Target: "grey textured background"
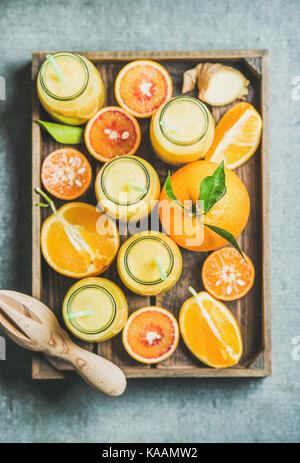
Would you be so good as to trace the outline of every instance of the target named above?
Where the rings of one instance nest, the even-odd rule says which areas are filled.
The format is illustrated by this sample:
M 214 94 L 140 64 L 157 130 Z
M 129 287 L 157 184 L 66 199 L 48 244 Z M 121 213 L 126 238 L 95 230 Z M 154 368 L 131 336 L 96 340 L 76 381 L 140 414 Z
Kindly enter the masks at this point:
M 130 380 L 126 394 L 118 399 L 110 399 L 96 394 L 81 382 L 33 382 L 30 378 L 30 355 L 11 343 L 7 342 L 7 361 L 0 362 L 0 441 L 27 441 L 166 442 L 225 442 L 300 441 L 300 362 L 292 359 L 292 338 L 300 335 L 299 291 L 300 255 L 299 241 L 300 215 L 299 148 L 300 102 L 292 99 L 292 78 L 300 74 L 300 1 L 182 0 L 126 0 L 80 1 L 0 0 L 0 73 L 7 81 L 7 100 L 0 103 L 0 287 L 30 292 L 30 109 L 30 68 L 31 52 L 41 50 L 110 50 L 270 48 L 271 66 L 271 122 L 270 126 L 271 160 L 270 171 L 271 187 L 272 288 L 274 377 L 263 380 Z

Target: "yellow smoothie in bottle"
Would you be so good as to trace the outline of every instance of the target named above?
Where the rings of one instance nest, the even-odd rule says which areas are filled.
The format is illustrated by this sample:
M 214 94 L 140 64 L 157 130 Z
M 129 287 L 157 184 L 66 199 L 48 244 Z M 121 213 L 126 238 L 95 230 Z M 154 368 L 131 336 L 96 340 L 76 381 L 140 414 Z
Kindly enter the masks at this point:
M 132 291 L 138 294 L 145 295 L 156 295 L 171 288 L 178 280 L 181 274 L 182 268 L 182 259 L 180 251 L 178 247 L 172 239 L 166 235 L 157 231 L 144 231 L 129 238 L 121 247 L 118 255 L 117 266 L 120 277 L 124 284 Z M 157 263 L 158 259 L 159 265 Z
M 164 161 L 173 165 L 180 165 L 194 161 L 204 157 L 212 143 L 214 135 L 214 121 L 210 112 L 204 104 L 195 98 L 184 96 L 178 96 L 170 100 L 159 108 L 157 112 L 152 117 L 150 128 L 150 137 L 153 148 L 157 155 Z
M 78 338 L 90 342 L 99 342 L 111 338 L 121 331 L 127 319 L 128 312 L 127 301 L 121 289 L 114 283 L 106 279 L 98 277 L 81 279 L 70 288 L 65 297 L 63 304 L 63 315 L 64 321 L 68 329 Z
M 87 59 L 77 54 L 64 52 L 51 55 L 64 79 L 59 78 L 51 63 L 46 59 L 42 65 L 37 80 L 37 89 L 39 98 L 41 103 L 48 113 L 55 119 L 63 123 L 73 125 L 80 125 L 85 123 L 100 109 L 103 104 L 105 95 L 103 83 L 99 73 L 93 64 Z
M 95 184 L 95 192 L 100 205 L 106 213 L 115 218 L 122 220 L 128 220 L 134 217 L 136 221 L 148 215 L 151 211 L 159 197 L 160 191 L 160 184 L 158 176 L 155 170 L 148 162 L 141 158 L 136 156 L 121 156 L 110 161 L 102 167 L 97 176 Z

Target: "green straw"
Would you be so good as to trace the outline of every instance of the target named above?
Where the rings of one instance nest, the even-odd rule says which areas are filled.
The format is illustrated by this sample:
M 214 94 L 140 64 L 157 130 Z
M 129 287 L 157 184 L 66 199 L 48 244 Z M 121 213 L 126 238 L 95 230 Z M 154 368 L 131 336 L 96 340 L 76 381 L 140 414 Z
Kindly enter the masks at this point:
M 182 128 L 178 128 L 178 127 L 169 122 L 167 122 L 163 120 L 162 121 L 161 119 L 160 124 L 176 132 L 183 132 L 183 129 Z
M 131 190 L 132 190 L 145 194 L 147 193 L 147 189 L 145 188 L 143 188 L 137 185 L 131 183 L 127 185 L 127 188 Z
M 57 75 L 57 76 L 62 83 L 65 83 L 66 81 L 66 80 L 54 59 L 52 55 L 49 54 L 45 57 L 52 66 L 54 70 Z
M 67 319 L 70 319 L 84 317 L 84 316 L 93 314 L 93 310 L 89 309 L 88 310 L 82 311 L 77 312 L 69 313 L 66 315 Z
M 155 263 L 158 269 L 160 274 L 161 280 L 165 281 L 167 278 L 167 276 L 162 266 L 162 262 L 160 257 L 156 257 L 158 258 L 155 258 Z

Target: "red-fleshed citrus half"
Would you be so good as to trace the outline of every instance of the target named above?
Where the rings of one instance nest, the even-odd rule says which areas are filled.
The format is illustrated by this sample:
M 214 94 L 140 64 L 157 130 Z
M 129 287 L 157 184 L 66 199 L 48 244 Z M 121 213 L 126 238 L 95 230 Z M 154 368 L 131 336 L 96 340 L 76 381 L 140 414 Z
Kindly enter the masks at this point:
M 115 96 L 120 106 L 127 110 L 133 115 L 140 118 L 150 117 L 162 104 L 172 97 L 173 87 L 171 78 L 167 70 L 158 63 L 150 60 L 137 60 L 129 63 L 120 70 L 115 82 Z
M 112 106 L 101 109 L 89 121 L 85 130 L 85 142 L 88 150 L 98 161 L 106 162 L 121 155 L 134 155 L 138 148 L 141 140 L 141 131 L 138 121 L 127 111 L 119 107 Z
M 132 313 L 127 322 L 123 331 L 123 343 L 126 350 L 131 357 L 140 362 L 148 364 L 158 363 L 168 358 L 175 350 L 178 344 L 179 336 L 179 329 L 177 321 L 173 315 L 165 309 L 154 306 L 147 306 Z

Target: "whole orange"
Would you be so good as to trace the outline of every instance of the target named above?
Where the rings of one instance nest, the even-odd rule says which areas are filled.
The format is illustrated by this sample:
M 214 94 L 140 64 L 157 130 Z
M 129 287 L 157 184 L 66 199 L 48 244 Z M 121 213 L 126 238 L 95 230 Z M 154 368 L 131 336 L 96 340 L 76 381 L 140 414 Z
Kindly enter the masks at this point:
M 185 206 L 185 211 L 180 205 L 168 198 L 164 187 L 160 195 L 159 210 L 160 219 L 165 232 L 171 236 L 178 245 L 184 248 L 195 251 L 209 251 L 214 250 L 228 244 L 227 241 L 214 232 L 203 225 L 204 223 L 225 229 L 237 238 L 245 227 L 248 220 L 250 209 L 250 200 L 246 187 L 236 174 L 232 171 L 225 168 L 225 176 L 226 192 L 222 199 L 215 203 L 208 213 L 204 215 L 193 217 L 189 215 L 192 205 L 199 199 L 200 189 L 200 183 L 204 178 L 213 174 L 217 167 L 216 163 L 201 161 L 192 162 L 181 168 L 171 176 L 171 183 L 174 194 L 181 204 Z

